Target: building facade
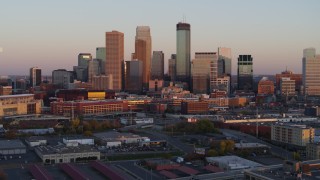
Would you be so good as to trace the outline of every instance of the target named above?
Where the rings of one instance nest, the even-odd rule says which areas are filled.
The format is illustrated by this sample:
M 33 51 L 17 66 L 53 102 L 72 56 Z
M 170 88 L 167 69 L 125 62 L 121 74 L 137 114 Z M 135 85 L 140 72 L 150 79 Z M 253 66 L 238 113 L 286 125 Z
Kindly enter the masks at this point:
M 302 74 L 297 74 L 292 72 L 292 71 L 287 70 L 285 71 L 284 71 L 280 74 L 276 74 L 276 87 L 279 91 L 280 89 L 280 85 L 281 87 L 280 83 L 282 78 L 290 78 L 290 79 L 295 81 L 295 91 L 300 92 L 300 91 L 302 84 Z
M 303 66 L 302 70 L 303 74 L 302 83 L 303 81 L 303 91 L 305 95 L 316 96 L 320 96 L 320 70 L 319 72 L 320 66 L 320 55 L 316 55 L 316 51 L 315 48 L 307 48 L 309 49 L 304 49 L 303 54 L 302 64 Z
M 109 76 L 104 75 L 100 75 L 94 76 L 92 78 L 92 89 L 97 90 L 104 90 L 111 89 L 113 86 L 113 81 L 111 73 Z
M 130 61 L 125 61 L 124 75 L 125 77 L 125 90 L 130 93 L 138 94 L 142 93 L 143 88 L 142 84 L 143 86 L 143 62 L 139 60 L 132 60 Z
M 135 48 L 135 58 L 133 59 L 138 59 L 143 62 L 143 87 L 146 91 L 147 90 L 151 72 L 151 62 L 152 42 L 151 38 L 150 27 L 148 26 L 138 26 L 136 29 L 136 34 L 135 41 L 136 39 Z
M 168 67 L 169 65 L 168 69 L 168 73 L 170 77 L 172 82 L 174 82 L 176 77 L 176 54 L 172 54 L 170 59 L 168 61 Z
M 164 53 L 161 51 L 153 51 L 151 71 L 151 78 L 152 80 L 157 79 L 163 79 L 164 75 Z
M 253 59 L 251 55 L 239 55 L 238 60 L 238 71 L 237 76 L 238 74 L 238 90 L 244 90 L 248 91 L 253 90 Z
M 107 76 L 112 75 L 113 83 L 112 82 L 113 87 L 111 89 L 116 91 L 120 91 L 122 90 L 123 82 L 123 73 L 124 53 L 124 34 L 120 32 L 116 31 L 111 31 L 113 32 L 106 32 L 106 60 L 105 73 Z
M 97 47 L 96 50 L 96 58 L 101 60 L 101 64 L 100 71 L 101 69 L 101 74 L 105 74 L 105 70 L 106 56 L 106 48 L 104 47 Z
M 52 73 L 52 83 L 56 85 L 60 88 L 64 88 L 66 89 L 70 86 L 68 85 L 74 81 L 73 72 L 68 71 L 64 69 L 57 69 L 59 70 L 54 70 Z
M 176 58 L 176 81 L 186 82 L 189 86 L 188 88 L 190 88 L 191 68 L 191 47 L 190 28 L 190 24 L 186 23 L 180 23 L 182 22 L 178 23 L 176 27 L 177 29 L 177 37 Z
M 33 67 L 31 68 L 30 69 L 30 86 L 33 87 L 38 86 L 40 85 L 42 80 L 41 69 L 37 67 Z
M 258 94 L 273 95 L 274 93 L 274 82 L 265 77 L 264 77 L 259 81 L 258 86 Z
M 223 47 L 219 47 L 218 50 L 218 67 L 218 76 L 220 77 L 224 77 L 222 76 L 227 75 L 231 77 L 231 68 L 232 58 L 231 49 L 229 48 Z
M 18 95 L 14 95 L 0 96 L 0 117 L 7 116 L 17 115 L 34 114 L 40 114 L 41 112 L 41 101 L 39 100 L 35 100 L 33 94 L 20 94 Z
M 277 124 L 272 124 L 271 129 L 271 140 L 278 143 L 284 143 L 290 145 L 298 146 L 301 147 L 305 147 L 307 143 L 313 142 L 314 136 L 314 129 L 305 125 Z
M 282 79 L 281 77 L 280 84 L 280 92 L 282 95 L 291 96 L 295 95 L 296 93 L 296 81 L 291 79 L 292 78 L 284 77 Z

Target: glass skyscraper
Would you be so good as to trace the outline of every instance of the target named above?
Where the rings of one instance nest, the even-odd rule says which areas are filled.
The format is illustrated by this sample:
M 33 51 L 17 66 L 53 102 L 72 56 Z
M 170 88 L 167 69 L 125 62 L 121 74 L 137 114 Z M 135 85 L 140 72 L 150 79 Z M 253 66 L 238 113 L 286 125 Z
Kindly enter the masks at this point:
M 190 24 L 186 23 L 181 23 L 181 22 L 177 24 L 177 39 L 176 58 L 176 81 L 180 81 L 183 82 L 188 83 L 188 87 L 190 88 L 191 63 L 190 60 L 191 59 L 190 54 Z
M 248 91 L 249 90 L 253 90 L 253 59 L 251 55 L 239 55 L 238 60 L 238 90 L 244 90 Z

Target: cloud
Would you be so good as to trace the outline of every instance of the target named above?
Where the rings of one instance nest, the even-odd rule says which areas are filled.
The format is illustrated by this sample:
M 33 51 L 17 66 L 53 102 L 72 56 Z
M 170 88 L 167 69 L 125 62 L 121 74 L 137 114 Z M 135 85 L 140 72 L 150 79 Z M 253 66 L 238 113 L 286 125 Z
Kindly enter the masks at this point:
M 1 46 L 0 49 L 0 53 L 3 52 L 3 48 Z

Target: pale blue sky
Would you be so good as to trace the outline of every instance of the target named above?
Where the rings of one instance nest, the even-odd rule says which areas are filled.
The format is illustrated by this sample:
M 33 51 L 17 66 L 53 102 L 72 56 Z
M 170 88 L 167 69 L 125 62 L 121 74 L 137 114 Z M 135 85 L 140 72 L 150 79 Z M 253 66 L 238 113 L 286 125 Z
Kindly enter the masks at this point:
M 176 23 L 182 20 L 183 15 L 186 15 L 187 22 L 191 24 L 191 40 L 192 58 L 195 52 L 206 51 L 217 51 L 218 47 L 232 47 L 233 61 L 233 74 L 236 74 L 236 59 L 239 54 L 252 54 L 254 59 L 254 74 L 271 74 L 278 73 L 287 68 L 301 74 L 301 65 L 302 49 L 309 47 L 315 47 L 320 54 L 320 25 L 319 21 L 320 13 L 319 9 L 320 5 L 320 0 L 186 0 L 82 0 L 57 0 L 53 1 L 35 0 L 5 0 L 0 2 L 0 46 L 3 50 L 0 54 L 0 75 L 27 74 L 30 67 L 37 66 L 43 69 L 43 74 L 51 74 L 52 70 L 60 68 L 72 70 L 72 66 L 77 64 L 77 55 L 82 52 L 89 52 L 95 56 L 95 48 L 105 45 L 105 39 L 104 35 L 106 31 L 117 30 L 125 33 L 125 59 L 129 61 L 130 55 L 134 50 L 134 40 L 136 25 L 149 25 L 151 30 L 153 50 L 164 50 L 166 61 L 176 50 Z

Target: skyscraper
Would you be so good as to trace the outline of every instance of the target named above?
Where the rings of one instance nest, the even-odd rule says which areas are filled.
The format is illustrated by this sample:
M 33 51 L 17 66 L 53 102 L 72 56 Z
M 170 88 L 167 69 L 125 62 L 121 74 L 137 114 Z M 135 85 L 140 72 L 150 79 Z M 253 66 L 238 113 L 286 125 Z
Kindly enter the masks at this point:
M 111 73 L 113 80 L 113 84 L 112 82 L 113 87 L 109 88 L 117 91 L 121 91 L 122 87 L 122 77 L 124 58 L 124 34 L 120 32 L 116 31 L 111 31 L 113 32 L 106 32 L 106 60 L 105 73 L 108 77 Z
M 101 74 L 105 74 L 105 70 L 106 54 L 106 48 L 104 47 L 97 47 L 96 50 L 96 59 L 100 59 L 102 61 L 100 69 L 101 73 Z
M 83 67 L 88 67 L 88 61 L 92 60 L 92 55 L 89 53 L 80 53 L 78 56 L 78 66 Z
M 251 55 L 239 55 L 238 60 L 238 90 L 247 90 L 245 91 L 253 90 L 253 59 Z
M 194 93 L 209 93 L 213 90 L 217 88 L 217 76 L 218 78 L 217 65 L 218 57 L 216 52 L 196 52 L 195 54 L 195 58 L 192 62 L 192 81 L 193 89 Z
M 135 41 L 136 39 L 135 46 L 135 58 L 133 59 L 137 59 L 143 62 L 143 86 L 144 90 L 147 90 L 148 88 L 148 84 L 150 79 L 151 63 L 152 39 L 151 41 L 150 27 L 148 26 L 138 26 L 136 29 L 136 34 Z
M 164 75 L 164 53 L 161 51 L 153 51 L 151 71 L 151 79 L 163 79 Z
M 93 75 L 94 76 L 96 76 L 101 74 L 101 69 L 100 69 L 102 65 L 102 60 L 100 59 L 92 59 L 94 60 L 90 60 L 88 64 L 88 82 L 92 82 Z
M 221 76 L 226 75 L 231 76 L 231 63 L 232 59 L 231 50 L 230 48 L 220 47 L 218 49 L 218 61 L 222 63 L 224 65 L 220 67 L 222 68 L 220 69 L 219 67 L 218 72 L 219 77 L 223 77 Z
M 34 67 L 30 68 L 30 86 L 32 87 L 39 86 L 41 83 L 42 76 L 41 73 L 41 69 L 37 67 Z
M 188 83 L 189 87 L 190 82 L 191 68 L 191 64 L 190 59 L 191 61 L 190 52 L 191 52 L 190 45 L 190 24 L 186 23 L 179 22 L 176 27 L 177 29 L 177 37 L 176 56 L 176 80 L 179 81 Z
M 308 48 L 303 50 L 303 54 L 302 65 L 303 65 L 302 69 L 303 75 L 302 74 L 303 90 L 304 94 L 314 96 L 319 96 L 320 94 L 320 70 L 319 72 L 320 66 L 320 55 L 316 55 L 316 51 L 315 48 Z
M 125 90 L 129 92 L 129 93 L 133 93 L 140 94 L 142 91 L 143 70 L 143 62 L 139 60 L 132 60 L 130 61 L 125 61 L 124 73 L 125 79 Z
M 176 74 L 176 54 L 172 54 L 170 59 L 168 61 L 168 67 L 169 65 L 168 70 L 168 72 L 172 82 L 176 81 L 175 80 Z

